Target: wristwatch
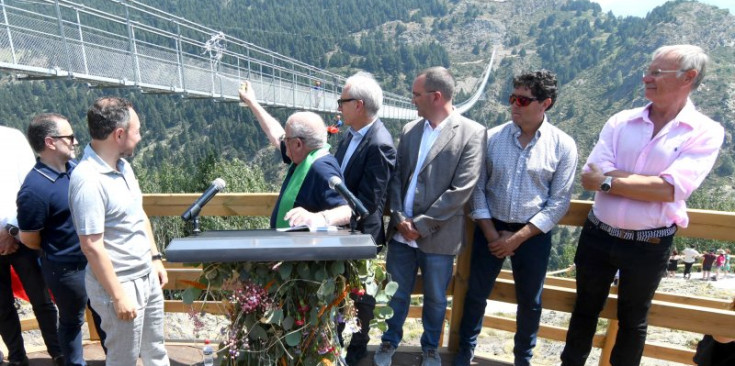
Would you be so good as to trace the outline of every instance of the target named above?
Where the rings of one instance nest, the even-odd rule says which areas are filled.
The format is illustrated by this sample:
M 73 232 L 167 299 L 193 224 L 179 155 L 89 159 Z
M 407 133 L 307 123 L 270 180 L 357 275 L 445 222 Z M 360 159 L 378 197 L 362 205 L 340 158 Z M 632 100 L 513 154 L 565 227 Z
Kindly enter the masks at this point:
M 19 233 L 19 229 L 17 226 L 7 223 L 9 224 L 6 224 L 5 228 L 11 236 L 16 237 Z
M 608 192 L 611 190 L 613 177 L 611 176 L 607 176 L 604 180 L 600 186 L 600 190 L 603 192 Z
M 151 259 L 153 260 L 151 261 L 159 260 L 163 261 L 163 257 L 162 254 L 158 253 L 160 254 L 152 255 Z

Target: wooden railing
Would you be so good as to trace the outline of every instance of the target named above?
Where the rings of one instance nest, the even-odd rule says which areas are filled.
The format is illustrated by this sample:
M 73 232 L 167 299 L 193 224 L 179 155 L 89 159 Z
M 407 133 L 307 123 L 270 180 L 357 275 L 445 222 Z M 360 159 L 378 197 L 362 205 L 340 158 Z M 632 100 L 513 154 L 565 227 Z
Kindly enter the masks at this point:
M 649 325 L 704 334 L 715 334 L 735 338 L 735 313 L 729 307 L 732 301 L 661 293 L 656 293 L 649 315 Z M 202 211 L 202 215 L 219 216 L 269 216 L 278 196 L 272 193 L 256 194 L 244 194 L 230 193 L 217 195 Z M 689 210 L 690 224 L 688 228 L 680 230 L 677 235 L 682 236 L 731 241 L 735 240 L 735 213 L 700 210 Z M 470 246 L 466 245 L 456 262 L 455 273 L 447 294 L 453 298 L 452 308 L 447 310 L 447 318 L 450 324 L 447 346 L 450 351 L 455 351 L 458 343 L 458 334 L 469 272 Z M 572 279 L 548 276 L 543 291 L 543 309 L 572 313 L 576 296 L 576 282 Z M 199 194 L 146 194 L 144 198 L 144 207 L 149 216 L 178 216 L 197 198 Z M 603 348 L 599 365 L 608 365 L 609 354 L 614 345 L 617 328 L 616 314 L 617 298 L 614 287 L 601 314 L 601 318 L 609 319 L 605 334 L 594 335 L 593 347 Z M 690 364 L 694 353 L 692 349 L 662 344 L 646 343 L 644 356 L 669 361 Z M 187 268 L 174 264 L 167 264 L 169 271 L 169 282 L 166 289 L 183 289 L 187 287 L 186 281 L 196 280 L 202 271 L 197 268 Z M 515 290 L 511 272 L 502 271 L 489 299 L 515 304 Z M 591 207 L 591 202 L 575 200 L 560 225 L 582 226 Z M 485 316 L 483 326 L 512 332 L 515 332 L 515 319 L 495 316 Z M 541 324 L 538 337 L 560 341 L 565 341 L 566 329 L 556 326 Z M 168 300 L 165 305 L 166 312 L 188 312 L 190 308 L 180 301 Z M 223 309 L 216 303 L 199 303 L 194 304 L 209 313 L 220 314 Z M 421 318 L 421 307 L 411 307 L 408 317 Z M 473 230 L 473 224 L 468 219 L 466 240 L 471 241 Z M 24 320 L 24 330 L 37 326 L 34 319 Z M 418 277 L 414 293 L 422 293 L 422 280 Z

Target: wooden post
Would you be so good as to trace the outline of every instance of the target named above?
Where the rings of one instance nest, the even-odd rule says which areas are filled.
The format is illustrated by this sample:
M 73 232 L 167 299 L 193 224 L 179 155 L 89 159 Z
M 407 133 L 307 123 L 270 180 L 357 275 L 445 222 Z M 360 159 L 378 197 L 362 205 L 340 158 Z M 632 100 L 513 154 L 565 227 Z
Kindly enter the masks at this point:
M 463 313 L 464 301 L 468 285 L 474 228 L 474 224 L 471 220 L 467 218 L 465 228 L 465 238 L 463 247 L 457 259 L 456 266 L 456 272 L 453 277 L 453 284 L 452 303 L 450 319 L 449 338 L 448 348 L 450 352 L 457 352 L 459 344 L 459 329 Z
M 89 331 L 89 339 L 92 341 L 100 341 L 100 337 L 97 331 L 91 311 L 90 311 L 89 308 L 85 309 L 85 316 Z
M 619 327 L 618 320 L 616 319 L 609 319 L 603 346 L 601 352 L 599 362 L 599 366 L 610 366 L 610 358 L 612 350 L 615 346 L 616 338 Z M 610 294 L 617 294 L 618 287 L 615 285 L 610 287 Z

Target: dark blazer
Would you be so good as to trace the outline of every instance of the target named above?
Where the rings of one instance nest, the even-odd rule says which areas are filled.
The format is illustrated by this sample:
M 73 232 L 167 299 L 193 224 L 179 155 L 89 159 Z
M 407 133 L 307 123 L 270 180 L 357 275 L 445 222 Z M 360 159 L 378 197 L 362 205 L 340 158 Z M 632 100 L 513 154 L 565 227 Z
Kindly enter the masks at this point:
M 370 214 L 367 218 L 358 224 L 357 229 L 366 234 L 372 235 L 376 243 L 381 246 L 385 241 L 385 237 L 383 221 L 383 210 L 386 202 L 388 185 L 391 175 L 395 168 L 396 152 L 391 135 L 381 121 L 377 119 L 360 142 L 350 159 L 343 174 L 347 188 L 362 202 Z M 349 132 L 345 132 L 340 141 L 335 156 L 341 165 L 349 142 Z
M 456 113 L 452 113 L 443 123 L 447 124 L 442 129 L 419 171 L 413 207 L 413 221 L 420 235 L 417 241 L 419 249 L 426 253 L 450 255 L 458 254 L 464 238 L 464 206 L 470 198 L 478 179 L 480 170 L 485 158 L 487 136 L 485 127 Z M 396 170 L 389 185 L 389 195 L 391 215 L 387 236 L 389 240 L 397 231 L 396 226 L 407 218 L 404 207 L 404 199 L 413 173 L 416 168 L 425 120 L 420 119 L 404 125 L 398 150 Z

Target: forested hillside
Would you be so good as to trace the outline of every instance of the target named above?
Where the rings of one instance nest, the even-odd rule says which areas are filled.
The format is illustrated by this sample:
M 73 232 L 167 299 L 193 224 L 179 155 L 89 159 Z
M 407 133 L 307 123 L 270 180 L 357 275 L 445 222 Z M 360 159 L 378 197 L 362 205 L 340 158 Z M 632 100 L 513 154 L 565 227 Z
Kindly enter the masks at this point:
M 549 114 L 550 120 L 576 139 L 581 159 L 585 159 L 606 119 L 618 110 L 645 105 L 640 78 L 653 50 L 664 44 L 691 43 L 706 48 L 712 59 L 704 85 L 691 97 L 701 110 L 724 125 L 729 133 L 715 171 L 691 200 L 694 207 L 734 210 L 732 174 L 735 170 L 731 133 L 735 118 L 735 17 L 726 10 L 690 1 L 673 1 L 655 9 L 646 18 L 624 17 L 602 12 L 599 5 L 586 0 L 525 0 L 503 1 L 475 0 L 278 0 L 151 0 L 144 3 L 283 54 L 346 76 L 358 70 L 371 71 L 386 89 L 409 97 L 411 83 L 416 73 L 427 66 L 440 65 L 450 67 L 463 91 L 457 98 L 459 102 L 472 93 L 494 47 L 498 52 L 496 66 L 485 96 L 468 115 L 490 127 L 509 120 L 507 101 L 513 75 L 523 71 L 545 68 L 558 73 L 561 84 L 559 100 Z M 92 89 L 69 80 L 37 81 L 18 81 L 8 74 L 0 74 L 0 123 L 24 129 L 33 114 L 46 111 L 57 111 L 70 117 L 84 144 L 89 141 L 85 123 L 85 110 L 96 97 L 107 94 L 123 95 L 133 100 L 143 119 L 144 138 L 134 162 L 151 191 L 201 191 L 214 177 L 207 165 L 218 164 L 252 168 L 241 179 L 258 178 L 247 184 L 237 185 L 243 190 L 275 190 L 283 170 L 249 111 L 234 104 L 182 99 L 178 96 L 141 94 L 137 89 Z M 271 112 L 282 120 L 293 111 L 272 108 Z M 402 122 L 386 121 L 391 131 L 398 131 Z M 562 241 L 573 242 L 573 234 L 561 231 Z M 577 186 L 575 197 L 591 198 Z M 105 4 L 108 0 L 85 0 L 80 3 Z

